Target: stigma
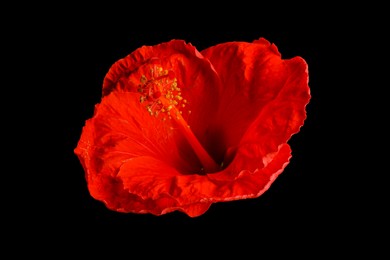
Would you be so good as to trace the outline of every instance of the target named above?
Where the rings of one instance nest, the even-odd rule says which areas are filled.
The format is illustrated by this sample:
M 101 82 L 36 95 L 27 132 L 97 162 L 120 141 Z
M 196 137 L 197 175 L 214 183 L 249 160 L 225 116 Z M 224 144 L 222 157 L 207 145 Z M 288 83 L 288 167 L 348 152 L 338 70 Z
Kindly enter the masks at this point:
M 145 108 L 150 115 L 156 117 L 160 117 L 164 120 L 174 117 L 178 119 L 182 118 L 183 110 L 189 102 L 182 97 L 182 93 L 180 88 L 174 71 L 165 69 L 157 65 L 153 65 L 150 69 L 149 74 L 141 76 L 138 87 L 138 91 L 140 94 L 140 103 L 144 104 Z

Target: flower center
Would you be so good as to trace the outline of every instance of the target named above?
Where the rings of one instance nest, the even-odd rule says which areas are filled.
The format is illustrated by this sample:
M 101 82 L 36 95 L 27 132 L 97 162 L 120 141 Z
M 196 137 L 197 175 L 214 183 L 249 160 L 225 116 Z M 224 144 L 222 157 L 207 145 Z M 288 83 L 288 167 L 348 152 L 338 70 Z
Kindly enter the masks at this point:
M 183 117 L 183 111 L 188 103 L 188 101 L 182 97 L 181 89 L 178 86 L 177 78 L 173 70 L 164 70 L 161 66 L 155 65 L 150 69 L 150 76 L 142 75 L 140 79 L 140 83 L 138 87 L 138 92 L 141 94 L 139 102 L 145 104 L 145 108 L 151 116 L 160 117 L 164 120 L 171 119 L 175 121 L 179 127 L 179 131 L 181 131 L 186 138 L 201 162 L 205 172 L 215 172 L 221 169 L 220 167 L 207 152 L 196 137 Z M 191 114 L 191 110 L 185 110 L 187 115 Z
M 181 96 L 181 90 L 178 86 L 177 79 L 174 72 L 166 70 L 159 66 L 154 66 L 150 71 L 150 77 L 148 78 L 144 75 L 142 75 L 138 89 L 138 91 L 141 95 L 140 100 L 141 103 L 145 103 L 145 107 L 151 116 L 162 116 L 162 120 L 170 119 L 174 116 L 177 117 L 183 113 L 182 110 L 186 105 L 189 102 Z M 186 112 L 190 114 L 191 110 Z

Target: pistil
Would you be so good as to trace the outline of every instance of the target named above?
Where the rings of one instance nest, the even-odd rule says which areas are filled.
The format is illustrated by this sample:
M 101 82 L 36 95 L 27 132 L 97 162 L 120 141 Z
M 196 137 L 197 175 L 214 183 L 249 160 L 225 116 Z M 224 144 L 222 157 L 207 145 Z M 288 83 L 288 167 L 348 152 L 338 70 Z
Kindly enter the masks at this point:
M 172 108 L 172 112 L 174 112 L 174 117 L 173 115 L 172 119 L 175 120 L 180 129 L 181 133 L 184 135 L 194 151 L 201 162 L 203 167 L 204 172 L 214 172 L 221 168 L 219 166 L 204 148 L 199 141 L 190 128 L 190 127 L 176 108 Z M 164 100 L 165 99 L 163 97 L 162 100 Z
M 184 136 L 201 162 L 204 172 L 213 172 L 218 171 L 220 167 L 204 148 L 190 128 L 186 121 L 183 117 L 181 109 L 185 108 L 188 103 L 188 101 L 182 97 L 180 88 L 178 87 L 177 80 L 173 71 L 164 70 L 159 66 L 154 66 L 150 72 L 150 77 L 142 76 L 140 80 L 138 91 L 141 95 L 140 102 L 146 104 L 145 107 L 151 116 L 161 116 L 162 120 L 168 120 L 166 119 L 174 120 L 180 131 Z M 186 111 L 189 113 L 192 111 Z

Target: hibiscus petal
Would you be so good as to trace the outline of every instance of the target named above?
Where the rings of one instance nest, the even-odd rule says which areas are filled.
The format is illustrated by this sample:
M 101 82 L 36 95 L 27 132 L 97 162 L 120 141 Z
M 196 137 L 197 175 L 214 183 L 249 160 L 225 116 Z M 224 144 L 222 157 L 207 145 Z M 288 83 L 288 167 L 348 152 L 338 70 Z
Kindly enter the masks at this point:
M 291 155 L 289 145 L 283 145 L 278 153 L 266 167 L 252 172 L 248 171 L 239 171 L 242 173 L 235 179 L 221 179 L 229 174 L 223 173 L 210 174 L 206 177 L 197 175 L 181 175 L 173 168 L 163 162 L 151 157 L 139 157 L 130 159 L 124 163 L 115 177 L 102 174 L 95 175 L 88 183 L 91 195 L 95 198 L 104 202 L 108 208 L 121 212 L 146 213 L 151 213 L 155 215 L 160 215 L 179 210 L 191 217 L 195 217 L 205 213 L 213 202 L 228 201 L 258 197 L 268 189 L 272 183 L 285 167 Z M 246 164 L 245 152 L 242 156 L 237 156 L 235 160 L 226 171 L 236 171 Z
M 105 174 L 113 176 L 116 174 L 120 166 L 127 160 L 134 157 L 143 156 L 150 156 L 158 158 L 174 166 L 183 173 L 188 173 L 195 172 L 202 166 L 189 145 L 179 131 L 173 128 L 171 124 L 149 115 L 149 114 L 139 102 L 139 98 L 135 93 L 125 92 L 124 93 L 112 92 L 111 94 L 103 98 L 101 103 L 96 106 L 93 118 L 89 119 L 83 129 L 81 137 L 75 151 L 81 161 L 92 160 L 88 167 L 88 171 L 94 174 Z
M 272 158 L 263 168 L 251 171 L 247 170 L 240 170 L 248 167 L 248 159 L 255 163 L 259 158 L 248 158 L 248 153 L 240 151 L 230 166 L 222 172 L 205 176 L 197 175 L 183 175 L 175 169 L 163 162 L 152 157 L 145 156 L 130 159 L 123 164 L 118 174 L 118 178 L 123 184 L 123 189 L 136 196 L 140 199 L 148 202 L 142 208 L 147 212 L 151 212 L 154 214 L 164 214 L 171 211 L 178 210 L 183 212 L 192 217 L 201 215 L 209 208 L 211 203 L 222 201 L 228 201 L 247 198 L 254 198 L 259 196 L 267 190 L 275 179 L 281 173 L 288 163 L 291 153 L 290 147 L 286 144 L 280 146 L 280 150 Z M 237 171 L 241 173 L 234 179 L 229 179 L 223 178 L 230 174 L 225 172 L 235 172 Z
M 136 195 L 140 198 L 149 202 L 154 201 L 153 206 L 148 208 L 149 204 L 145 204 L 144 209 L 154 214 L 161 215 L 176 210 L 184 212 L 188 215 L 194 217 L 202 214 L 210 207 L 211 203 L 209 202 L 200 202 L 197 196 L 192 197 L 186 190 L 183 194 L 183 190 L 189 187 L 181 186 L 178 180 L 184 176 L 174 168 L 155 158 L 146 156 L 133 158 L 125 162 L 120 169 L 117 177 L 123 182 L 123 188 L 130 193 Z M 196 175 L 191 175 L 190 179 L 197 179 Z
M 180 186 L 169 186 L 169 182 L 162 180 L 168 176 L 174 179 L 176 175 L 190 174 L 201 167 L 196 156 L 179 132 L 172 128 L 170 124 L 150 116 L 138 101 L 138 97 L 135 93 L 127 92 L 113 92 L 103 98 L 100 104 L 96 105 L 94 115 L 91 119 L 87 120 L 75 151 L 84 168 L 90 194 L 95 198 L 105 203 L 107 207 L 117 211 L 142 213 L 163 214 L 176 210 L 182 211 L 191 216 L 202 214 L 209 208 L 210 202 L 200 202 L 196 199 L 180 199 Z M 163 191 L 168 187 L 171 193 Z
M 181 190 L 176 184 L 177 176 L 182 175 L 176 169 L 157 159 L 149 156 L 139 156 L 141 157 L 132 158 L 123 163 L 117 175 L 122 181 L 125 189 L 129 191 L 130 193 L 138 195 L 140 198 L 145 199 L 149 198 L 154 199 L 160 198 L 161 194 L 166 194 L 172 197 L 176 197 L 180 196 Z
M 195 202 L 210 202 L 229 201 L 248 198 L 254 198 L 259 196 L 265 192 L 288 164 L 291 157 L 291 151 L 289 145 L 284 144 L 280 146 L 278 151 L 273 154 L 272 159 L 268 162 L 262 168 L 248 167 L 248 163 L 253 166 L 262 158 L 248 158 L 247 153 L 240 150 L 232 163 L 223 171 L 207 175 L 207 177 L 192 175 L 182 175 L 177 178 L 176 183 L 181 189 L 181 193 L 177 200 L 182 204 L 189 204 Z M 254 170 L 244 170 L 248 168 L 252 168 Z M 233 174 L 236 178 L 230 178 Z M 234 174 L 238 171 L 238 175 Z
M 305 108 L 309 101 L 310 97 L 308 86 L 307 73 L 307 66 L 305 62 L 302 58 L 296 57 L 285 62 L 287 68 L 288 68 L 285 82 L 275 98 L 263 105 L 261 111 L 255 120 L 251 124 L 246 131 L 240 143 L 257 141 L 264 150 L 265 154 L 275 151 L 280 144 L 288 141 L 292 135 L 298 132 L 306 119 L 306 112 Z
M 201 52 L 205 57 L 209 59 L 220 76 L 222 83 L 224 87 L 220 102 L 220 108 L 214 130 L 214 141 L 225 145 L 218 146 L 219 151 L 215 151 L 219 158 L 224 158 L 225 164 L 229 164 L 240 145 L 247 143 L 257 143 L 264 156 L 275 152 L 280 144 L 287 142 L 291 135 L 298 131 L 306 117 L 305 107 L 308 103 L 310 98 L 307 64 L 301 57 L 283 60 L 275 45 L 262 38 L 251 43 L 243 42 L 235 42 L 223 43 L 209 48 Z
M 152 46 L 144 46 L 136 50 L 124 58 L 117 61 L 109 70 L 103 82 L 103 95 L 106 95 L 112 91 L 120 89 L 136 92 L 142 75 L 148 75 L 153 65 L 158 64 L 162 69 L 172 71 L 177 79 L 177 84 L 180 89 L 182 98 L 188 102 L 180 104 L 179 110 L 182 110 L 184 118 L 199 141 L 206 149 L 210 147 L 209 139 L 209 127 L 215 118 L 219 104 L 219 99 L 221 88 L 221 83 L 217 74 L 208 60 L 204 58 L 198 50 L 192 45 L 182 40 L 171 40 L 171 41 Z
M 158 198 L 154 199 L 148 198 L 143 199 L 136 195 L 131 193 L 123 187 L 123 184 L 120 178 L 106 175 L 95 175 L 93 179 L 88 182 L 88 186 L 91 196 L 96 199 L 103 202 L 109 209 L 119 212 L 128 213 L 139 213 L 143 214 L 150 213 L 156 215 L 162 215 L 176 210 L 181 211 L 192 217 L 198 216 L 204 213 L 210 207 L 210 203 L 198 203 L 191 205 L 179 205 L 175 199 L 162 193 Z
M 214 192 L 214 196 L 219 195 L 219 200 L 228 201 L 240 199 L 254 198 L 258 197 L 270 188 L 270 186 L 283 171 L 288 164 L 291 157 L 291 152 L 290 147 L 286 144 L 279 146 L 279 151 L 275 153 L 271 161 L 267 165 L 262 168 L 258 168 L 253 171 L 247 170 L 239 170 L 248 168 L 248 163 L 248 158 L 244 158 L 244 156 L 238 156 L 227 169 L 225 173 L 219 174 L 222 176 L 227 176 L 231 174 L 227 172 L 239 172 L 235 180 L 227 182 L 225 185 L 220 185 L 218 191 Z M 251 159 L 249 162 L 254 163 L 256 160 Z M 212 177 L 218 177 L 217 175 Z

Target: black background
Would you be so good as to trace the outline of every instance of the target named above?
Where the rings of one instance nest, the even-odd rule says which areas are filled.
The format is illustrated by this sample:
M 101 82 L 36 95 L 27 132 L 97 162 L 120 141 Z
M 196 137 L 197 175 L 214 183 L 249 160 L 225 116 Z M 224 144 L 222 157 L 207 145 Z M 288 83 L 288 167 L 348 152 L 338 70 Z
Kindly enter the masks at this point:
M 370 230 L 360 216 L 369 203 L 359 199 L 361 195 L 352 184 L 358 176 L 350 165 L 347 150 L 355 150 L 350 145 L 353 141 L 347 126 L 351 120 L 351 112 L 354 108 L 345 102 L 345 96 L 351 93 L 349 74 L 346 64 L 353 55 L 352 47 L 356 38 L 368 36 L 357 23 L 346 22 L 338 12 L 318 17 L 314 10 L 309 18 L 306 12 L 282 18 L 276 12 L 272 18 L 261 20 L 261 14 L 246 16 L 243 12 L 239 18 L 229 14 L 220 19 L 201 12 L 194 16 L 186 17 L 185 13 L 173 13 L 156 17 L 146 12 L 140 17 L 132 17 L 133 10 L 126 15 L 109 17 L 102 14 L 91 15 L 91 10 L 73 11 L 68 15 L 52 13 L 47 18 L 27 28 L 43 38 L 24 36 L 29 42 L 22 55 L 31 70 L 38 70 L 33 74 L 35 86 L 24 93 L 27 99 L 32 95 L 39 96 L 24 110 L 37 109 L 23 117 L 34 121 L 24 126 L 32 135 L 27 137 L 26 151 L 33 160 L 27 166 L 34 171 L 27 171 L 23 181 L 29 193 L 12 206 L 22 209 L 23 213 L 18 215 L 19 224 L 29 228 L 17 234 L 32 241 L 40 234 L 48 242 L 58 241 L 61 252 L 84 246 L 94 252 L 105 249 L 97 244 L 120 243 L 116 251 L 125 251 L 130 255 L 146 246 L 147 250 L 142 249 L 144 256 L 157 252 L 160 256 L 177 254 L 177 248 L 188 250 L 184 257 L 209 250 L 230 255 L 231 251 L 245 252 L 258 258 L 266 251 L 278 252 L 270 246 L 280 245 L 281 254 L 296 252 L 305 255 L 332 255 L 341 250 L 347 254 L 357 249 L 346 245 L 345 241 L 359 240 L 362 232 Z M 300 56 L 307 61 L 309 69 L 309 85 L 312 97 L 307 107 L 307 118 L 299 133 L 293 136 L 289 142 L 292 148 L 292 159 L 284 171 L 260 198 L 213 204 L 205 214 L 192 219 L 179 211 L 160 216 L 118 213 L 109 210 L 100 202 L 95 200 L 89 195 L 82 167 L 73 151 L 77 144 L 85 121 L 92 116 L 94 105 L 100 101 L 103 78 L 112 64 L 143 45 L 153 45 L 173 39 L 182 39 L 191 43 L 199 50 L 228 41 L 252 41 L 262 37 L 276 45 L 284 59 Z M 88 243 L 95 243 L 92 249 Z M 44 115 L 43 120 L 36 115 Z

